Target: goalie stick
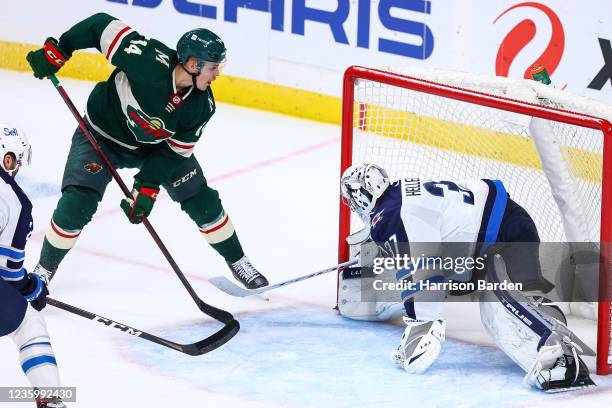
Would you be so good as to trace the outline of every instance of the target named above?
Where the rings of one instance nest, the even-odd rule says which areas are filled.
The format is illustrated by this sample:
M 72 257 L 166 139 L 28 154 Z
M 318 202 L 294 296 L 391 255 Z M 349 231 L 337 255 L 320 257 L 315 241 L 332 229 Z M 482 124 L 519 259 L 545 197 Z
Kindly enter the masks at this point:
M 220 290 L 227 294 L 238 297 L 244 297 L 261 294 L 281 287 L 302 281 L 337 270 L 352 266 L 358 263 L 357 258 L 352 260 L 348 261 L 320 271 L 301 276 L 279 283 L 256 289 L 246 289 L 237 285 L 225 277 L 221 276 L 213 277 L 209 279 L 209 282 Z
M 239 323 L 235 320 L 224 326 L 221 330 L 206 338 L 197 342 L 189 344 L 180 344 L 151 334 L 146 332 L 112 320 L 51 298 L 47 297 L 47 304 L 88 319 L 99 322 L 109 327 L 115 328 L 127 334 L 138 337 L 192 356 L 198 356 L 209 352 L 221 346 L 231 339 L 239 331 Z
M 219 341 L 219 337 L 223 335 L 223 343 L 232 338 L 238 331 L 240 326 L 231 313 L 208 304 L 201 300 L 174 260 L 172 256 L 146 217 L 142 222 L 165 257 L 173 270 L 200 310 L 205 314 L 226 325 L 225 326 L 205 340 L 215 341 Z M 125 184 L 110 161 L 98 145 L 96 140 L 87 127 L 85 121 L 76 108 L 63 87 L 55 75 L 50 75 L 49 78 L 65 103 L 69 109 L 97 155 L 106 165 L 112 176 L 126 197 L 133 199 L 131 192 Z M 54 276 L 48 276 L 50 280 Z

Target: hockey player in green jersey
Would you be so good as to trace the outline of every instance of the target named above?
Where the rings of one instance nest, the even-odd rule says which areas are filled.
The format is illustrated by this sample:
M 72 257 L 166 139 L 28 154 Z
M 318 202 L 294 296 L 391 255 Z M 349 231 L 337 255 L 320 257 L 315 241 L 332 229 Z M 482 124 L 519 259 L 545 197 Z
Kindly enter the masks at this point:
M 151 213 L 161 185 L 196 224 L 206 240 L 227 262 L 235 278 L 250 289 L 266 286 L 269 282 L 253 266 L 244 254 L 231 221 L 223 208 L 217 191 L 208 186 L 201 167 L 193 154 L 193 149 L 216 108 L 211 84 L 220 73 L 221 66 L 225 61 L 226 49 L 222 39 L 207 29 L 196 29 L 188 32 L 179 39 L 176 51 L 154 39 L 146 38 L 119 20 L 107 14 L 98 13 L 78 23 L 63 34 L 58 40 L 49 37 L 42 48 L 29 53 L 27 57 L 35 76 L 41 79 L 57 72 L 77 49 L 96 47 L 116 68 L 107 81 L 98 83 L 90 94 L 86 109 L 86 123 L 110 162 L 118 168 L 139 168 L 134 178 L 133 200 L 122 199 L 121 207 L 131 223 L 139 223 Z M 111 178 L 109 170 L 100 162 L 81 129 L 76 128 L 62 179 L 62 195 L 53 214 L 43 245 L 37 271 L 43 275 L 52 276 L 67 253 L 74 245 L 83 228 L 92 218 Z

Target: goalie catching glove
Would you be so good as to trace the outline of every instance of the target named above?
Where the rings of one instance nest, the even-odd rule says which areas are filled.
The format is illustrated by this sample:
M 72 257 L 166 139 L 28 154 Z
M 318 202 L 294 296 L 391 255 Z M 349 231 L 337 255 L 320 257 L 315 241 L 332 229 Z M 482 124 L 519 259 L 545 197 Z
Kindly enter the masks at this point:
M 44 47 L 37 50 L 32 51 L 27 54 L 26 58 L 31 67 L 36 78 L 41 79 L 54 74 L 58 72 L 60 68 L 64 65 L 71 55 L 63 50 L 56 39 L 49 37 L 45 42 Z
M 120 205 L 126 215 L 132 224 L 142 223 L 143 219 L 149 216 L 159 193 L 159 186 L 149 183 L 141 183 L 137 180 L 135 180 L 132 192 L 133 198 L 125 198 L 122 200 Z

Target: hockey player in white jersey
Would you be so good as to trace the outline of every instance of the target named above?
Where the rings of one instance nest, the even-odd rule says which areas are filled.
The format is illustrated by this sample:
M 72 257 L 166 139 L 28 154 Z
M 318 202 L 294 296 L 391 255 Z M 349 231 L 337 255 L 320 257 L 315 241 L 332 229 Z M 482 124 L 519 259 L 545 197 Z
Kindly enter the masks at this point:
M 38 275 L 27 272 L 23 265 L 25 257 L 25 247 L 33 228 L 32 211 L 32 203 L 14 179 L 21 165 L 30 163 L 31 148 L 23 132 L 17 128 L 0 125 L 0 278 L 0 336 L 9 336 L 17 346 L 22 368 L 32 386 L 38 388 L 60 387 L 60 383 L 57 365 L 44 319 L 39 312 L 46 304 L 47 289 L 46 284 Z M 55 399 L 49 400 L 38 399 L 37 408 L 58 408 L 65 407 L 61 400 Z
M 341 192 L 344 203 L 363 220 L 369 233 L 346 239 L 355 247 L 358 243 L 361 251 L 360 267 L 372 266 L 374 258 L 424 254 L 426 259 L 443 256 L 442 245 L 432 247 L 431 243 L 456 243 L 465 256 L 474 258 L 485 254 L 489 256 L 481 275 L 489 282 L 521 282 L 523 293 L 500 290 L 482 292 L 481 298 L 481 321 L 499 347 L 527 372 L 524 384 L 550 391 L 558 391 L 593 386 L 587 367 L 580 358 L 583 344 L 566 326 L 565 315 L 555 306 L 535 301 L 531 295 L 545 295 L 554 286 L 542 277 L 539 261 L 538 244 L 540 240 L 535 224 L 527 212 L 510 198 L 501 181 L 484 179 L 461 182 L 423 180 L 414 176 L 391 183 L 385 170 L 374 164 L 360 164 L 348 168 L 341 177 Z M 447 292 L 421 290 L 414 286 L 401 291 L 401 302 L 361 302 L 361 270 L 355 268 L 342 271 L 338 305 L 342 316 L 364 320 L 383 320 L 403 314 L 406 325 L 399 347 L 392 354 L 393 361 L 410 373 L 421 373 L 428 369 L 438 356 L 445 338 L 446 323 L 442 316 L 442 308 Z M 418 262 L 407 267 L 392 270 L 398 282 L 445 282 L 458 276 L 438 268 L 428 268 Z M 535 243 L 527 248 L 500 244 L 510 242 Z M 471 278 L 463 275 L 458 280 Z

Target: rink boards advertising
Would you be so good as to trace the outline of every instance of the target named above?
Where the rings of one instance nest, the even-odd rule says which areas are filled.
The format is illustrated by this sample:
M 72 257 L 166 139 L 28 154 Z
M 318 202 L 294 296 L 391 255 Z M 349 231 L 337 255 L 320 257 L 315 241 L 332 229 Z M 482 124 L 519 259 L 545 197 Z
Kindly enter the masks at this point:
M 340 123 L 341 74 L 349 65 L 432 67 L 521 78 L 527 76 L 529 67 L 535 62 L 544 63 L 556 85 L 586 96 L 612 103 L 612 10 L 606 0 L 592 0 L 577 13 L 570 2 L 543 0 L 534 2 L 470 0 L 464 1 L 382 0 L 105 0 L 40 2 L 24 0 L 11 2 L 3 11 L 0 31 L 1 67 L 26 71 L 25 61 L 20 56 L 50 35 L 58 36 L 80 18 L 102 11 L 120 18 L 147 36 L 154 36 L 172 46 L 184 30 L 193 27 L 205 27 L 219 33 L 228 46 L 228 62 L 223 82 L 218 85 L 220 100 L 333 123 Z M 87 55 L 72 60 L 63 75 L 98 80 L 103 79 L 111 69 L 100 56 Z M 58 12 L 70 8 L 70 13 Z

